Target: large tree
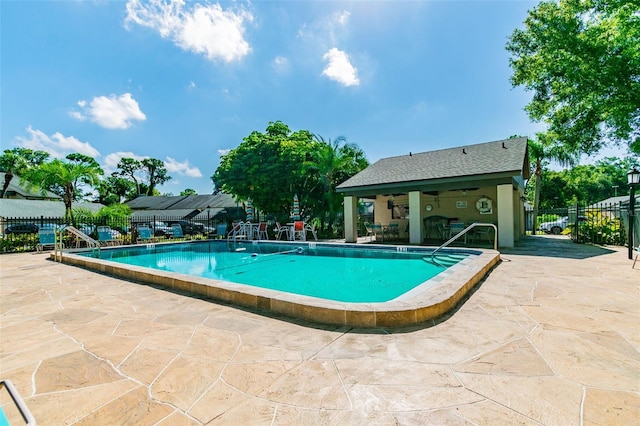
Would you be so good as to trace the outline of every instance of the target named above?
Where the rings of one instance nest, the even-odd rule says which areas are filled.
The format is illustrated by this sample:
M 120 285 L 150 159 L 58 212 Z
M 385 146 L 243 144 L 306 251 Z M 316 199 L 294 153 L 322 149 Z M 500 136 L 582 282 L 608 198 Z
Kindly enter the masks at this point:
M 168 173 L 163 161 L 153 158 L 145 158 L 142 160 L 137 160 L 133 158 L 122 157 L 117 166 L 119 170 L 114 174 L 131 179 L 135 186 L 137 195 L 144 194 L 150 196 L 155 195 L 156 187 L 166 182 L 172 178 Z
M 221 158 L 221 163 L 212 177 L 216 189 L 232 194 L 243 201 L 251 197 L 255 208 L 283 219 L 291 213 L 294 193 L 299 195 L 302 216 L 313 216 L 330 220 L 343 198 L 335 193 L 336 186 L 368 165 L 362 151 L 355 144 L 348 144 L 344 138 L 339 138 L 334 141 L 325 141 L 306 130 L 292 132 L 286 124 L 278 121 L 269 123 L 265 133 L 255 131 L 245 138 L 240 145 Z
M 66 156 L 66 160 L 55 159 L 49 162 L 46 162 L 37 167 L 26 170 L 23 179 L 28 188 L 37 188 L 43 191 L 48 190 L 61 196 L 65 205 L 65 219 L 73 223 L 72 203 L 84 195 L 81 190 L 81 185 L 87 185 L 94 188 L 98 185 L 100 176 L 104 174 L 96 160 L 91 157 L 77 153 L 73 153 Z
M 18 147 L 11 149 L 5 150 L 0 157 L 0 169 L 5 172 L 4 182 L 0 198 L 6 198 L 6 192 L 15 174 L 21 175 L 26 170 L 30 168 L 39 166 L 49 158 L 49 154 L 43 151 L 33 150 L 26 148 Z
M 317 174 L 317 181 L 312 191 L 317 192 L 317 197 L 320 202 L 319 211 L 326 214 L 320 217 L 324 225 L 325 218 L 330 228 L 342 209 L 344 195 L 336 193 L 336 187 L 343 182 L 368 166 L 368 162 L 364 153 L 356 144 L 350 143 L 342 136 L 333 140 L 327 139 L 315 134 L 315 140 L 318 144 L 318 148 L 312 153 L 314 169 Z
M 563 166 L 575 165 L 579 159 L 577 153 L 565 149 L 557 143 L 557 139 L 547 133 L 538 133 L 537 140 L 528 139 L 528 147 L 529 155 L 532 161 L 532 174 L 535 186 L 533 204 L 534 218 L 538 218 L 538 212 L 540 204 L 540 197 L 542 185 L 542 176 L 546 165 L 551 161 L 555 162 Z M 535 236 L 536 228 L 534 225 L 533 233 Z
M 211 178 L 216 189 L 233 195 L 242 200 L 252 199 L 254 206 L 261 211 L 281 216 L 291 210 L 294 194 L 298 193 L 302 199 L 302 208 L 309 209 L 309 204 L 306 196 L 310 177 L 305 171 L 311 166 L 310 155 L 314 146 L 313 135 L 305 130 L 292 133 L 286 124 L 279 121 L 269 123 L 265 133 L 255 131 L 245 138 L 239 146 L 222 156 L 220 164 Z
M 640 154 L 640 13 L 640 0 L 558 0 L 542 2 L 530 12 L 523 29 L 515 29 L 506 47 L 511 54 L 510 63 L 513 70 L 511 81 L 514 86 L 522 86 L 533 93 L 533 99 L 525 109 L 533 120 L 547 122 L 550 130 L 569 150 L 590 154 L 597 153 L 603 146 L 611 144 L 626 146 Z

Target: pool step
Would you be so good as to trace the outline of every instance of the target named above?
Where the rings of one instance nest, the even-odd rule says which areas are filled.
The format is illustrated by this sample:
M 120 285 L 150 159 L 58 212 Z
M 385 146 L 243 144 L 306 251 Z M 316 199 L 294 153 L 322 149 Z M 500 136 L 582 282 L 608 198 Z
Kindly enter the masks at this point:
M 466 257 L 466 256 L 457 255 L 453 254 L 441 254 L 434 257 L 428 256 L 422 258 L 427 262 L 442 266 L 447 267 L 453 266 Z

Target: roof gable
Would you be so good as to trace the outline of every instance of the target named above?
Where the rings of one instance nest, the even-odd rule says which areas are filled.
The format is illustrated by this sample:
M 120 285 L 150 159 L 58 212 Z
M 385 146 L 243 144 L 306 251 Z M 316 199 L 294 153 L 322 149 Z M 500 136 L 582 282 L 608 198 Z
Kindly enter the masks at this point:
M 386 184 L 413 182 L 419 182 L 450 178 L 502 174 L 509 174 L 516 176 L 529 177 L 527 138 L 522 137 L 459 147 L 394 157 L 383 158 L 338 186 L 338 189 L 345 189 Z

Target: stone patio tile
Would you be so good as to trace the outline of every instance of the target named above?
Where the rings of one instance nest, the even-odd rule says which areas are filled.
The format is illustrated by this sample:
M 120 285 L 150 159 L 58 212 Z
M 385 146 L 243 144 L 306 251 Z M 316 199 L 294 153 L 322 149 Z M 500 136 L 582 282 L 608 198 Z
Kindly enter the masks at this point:
M 115 425 L 152 425 L 164 419 L 174 412 L 174 408 L 166 404 L 162 404 L 150 399 L 146 387 L 138 387 L 101 407 L 87 416 L 79 420 L 75 425 L 83 425 L 91 426 L 108 423 Z
M 207 425 L 244 425 L 259 426 L 263 425 L 268 426 L 273 425 L 277 404 L 272 402 L 253 398 L 255 399 L 247 399 L 244 403 L 235 405 L 211 420 Z
M 534 420 L 543 424 L 548 424 L 552 425 L 579 424 L 583 388 L 580 384 L 558 377 L 541 377 L 501 376 L 490 374 L 456 373 L 466 388 L 474 393 Z
M 538 350 L 553 369 L 563 377 L 590 386 L 632 391 L 640 390 L 640 363 L 639 354 L 632 349 L 625 340 L 609 333 L 598 342 L 598 338 L 603 333 L 595 333 L 590 336 L 586 333 L 573 333 L 558 331 L 543 330 L 532 333 L 531 340 Z
M 69 338 L 58 334 L 58 338 L 54 340 L 48 338 L 41 341 L 29 341 L 27 335 L 24 340 L 29 343 L 24 347 L 17 346 L 14 351 L 0 357 L 0 372 L 5 372 L 38 362 L 44 359 L 55 357 L 75 352 L 81 349 L 80 345 Z M 6 350 L 3 343 L 3 351 Z
M 202 423 L 176 410 L 171 414 L 162 420 L 155 424 L 155 426 L 198 426 Z
M 148 348 L 138 348 L 121 364 L 118 367 L 123 374 L 136 380 L 149 386 L 156 378 L 178 355 L 180 351 Z
M 177 407 L 186 412 L 201 396 L 204 392 L 212 386 L 218 379 L 224 367 L 224 363 L 208 362 L 200 358 L 192 358 L 183 356 L 179 356 L 170 363 L 158 376 L 151 386 L 151 392 L 154 398 L 167 402 Z
M 288 371 L 277 379 L 258 396 L 272 401 L 294 405 L 323 409 L 346 409 L 350 408 L 351 403 L 334 365 L 331 361 L 316 361 L 312 360 L 303 363 Z
M 193 416 L 200 422 L 206 424 L 236 407 L 249 406 L 255 401 L 255 399 L 218 379 L 189 410 L 189 415 Z M 270 409 L 273 411 L 275 405 Z
M 218 331 L 204 326 L 197 326 L 189 340 L 183 352 L 183 356 L 198 357 L 214 361 L 226 362 L 232 359 L 237 352 L 241 342 L 240 338 L 235 334 L 222 331 Z
M 228 385 L 232 386 L 242 392 L 251 395 L 258 395 L 273 384 L 278 378 L 293 369 L 301 363 L 290 361 L 257 361 L 252 363 L 247 362 L 227 364 L 222 374 L 222 378 Z
M 118 366 L 140 345 L 142 339 L 138 337 L 125 337 L 109 335 L 98 335 L 94 334 L 94 336 L 87 336 L 84 340 L 84 348 L 89 352 L 112 363 L 113 365 Z
M 43 394 L 24 398 L 26 404 L 38 423 L 44 425 L 54 425 L 73 424 L 93 412 L 100 409 L 105 405 L 136 388 L 140 386 L 130 380 L 120 380 L 114 382 L 88 387 Z M 110 417 L 102 417 L 106 420 L 112 421 Z M 88 393 L 92 396 L 87 397 Z
M 533 345 L 526 339 L 522 338 L 512 342 L 507 343 L 487 353 L 481 355 L 470 361 L 456 365 L 452 368 L 457 372 L 503 375 L 528 376 L 530 377 L 539 376 L 552 376 L 555 374 Z
M 640 395 L 637 387 L 635 392 L 623 392 L 614 390 L 587 388 L 585 400 L 584 419 L 584 424 L 589 425 L 627 425 L 638 424 L 640 417 Z
M 349 396 L 355 410 L 390 412 L 423 411 L 446 408 L 475 403 L 486 399 L 477 393 L 468 390 L 460 386 L 456 387 L 430 387 L 426 382 L 423 386 L 387 385 L 368 385 L 358 384 L 348 385 Z
M 364 358 L 360 359 L 339 359 L 335 362 L 342 380 L 346 384 L 380 385 L 418 387 L 424 386 L 433 387 L 457 387 L 461 386 L 448 365 L 436 365 L 417 362 Z
M 278 405 L 273 424 L 276 425 L 374 425 L 399 425 L 403 423 L 397 421 L 393 413 L 389 413 L 374 412 L 368 413 L 361 410 L 312 410 L 300 407 L 285 405 Z
M 85 351 L 78 351 L 55 357 L 46 358 L 38 367 L 33 379 L 34 380 L 37 393 L 46 393 L 92 386 L 100 384 L 108 383 L 122 380 L 124 378 L 108 364 Z
M 480 402 L 472 404 L 458 406 L 449 410 L 469 422 L 469 424 L 478 425 L 496 425 L 500 424 L 519 425 L 540 425 L 538 422 L 491 400 L 485 400 Z M 440 424 L 437 421 L 433 424 Z

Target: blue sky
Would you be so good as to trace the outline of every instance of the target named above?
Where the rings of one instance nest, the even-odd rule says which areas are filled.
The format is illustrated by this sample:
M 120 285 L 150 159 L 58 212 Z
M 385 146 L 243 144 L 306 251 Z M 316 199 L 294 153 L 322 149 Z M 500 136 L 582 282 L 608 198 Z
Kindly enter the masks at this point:
M 532 95 L 510 85 L 508 55 L 504 47 L 511 32 L 521 24 L 537 2 L 519 1 L 262 1 L 248 2 L 2 1 L 0 5 L 1 23 L 1 149 L 22 146 L 45 150 L 58 158 L 75 151 L 95 157 L 107 172 L 112 172 L 121 156 L 163 159 L 173 179 L 158 189 L 176 195 L 187 187 L 206 195 L 213 190 L 210 178 L 219 163 L 221 154 L 238 146 L 253 130 L 263 132 L 270 121 L 282 120 L 294 131 L 305 129 L 330 140 L 342 136 L 362 147 L 371 163 L 384 157 L 501 139 L 514 134 L 533 136 L 544 127 L 530 121 L 523 109 Z

